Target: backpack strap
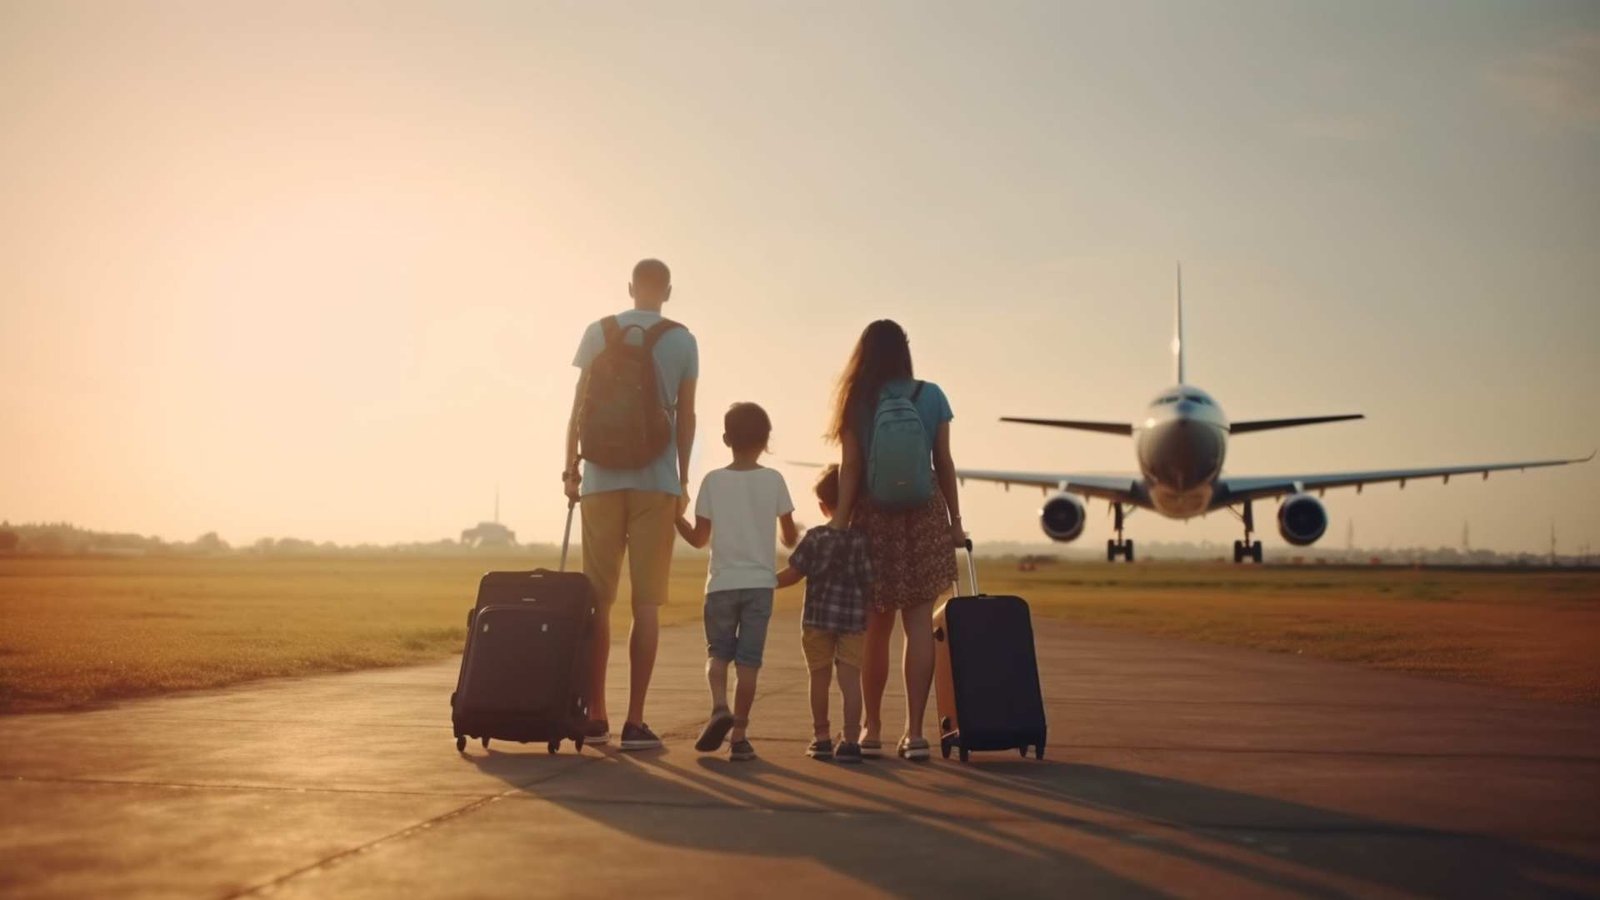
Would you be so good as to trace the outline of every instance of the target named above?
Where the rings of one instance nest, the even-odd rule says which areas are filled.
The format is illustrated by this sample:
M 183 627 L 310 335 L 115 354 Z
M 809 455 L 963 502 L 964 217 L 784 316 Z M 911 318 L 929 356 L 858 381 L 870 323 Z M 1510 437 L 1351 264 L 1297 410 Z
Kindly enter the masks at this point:
M 910 397 L 910 401 L 914 404 L 916 403 L 926 383 L 920 380 L 915 382 L 915 387 Z
M 681 324 L 669 319 L 664 318 L 644 332 L 643 345 L 646 351 L 653 352 L 656 345 L 664 335 L 674 329 L 683 327 Z

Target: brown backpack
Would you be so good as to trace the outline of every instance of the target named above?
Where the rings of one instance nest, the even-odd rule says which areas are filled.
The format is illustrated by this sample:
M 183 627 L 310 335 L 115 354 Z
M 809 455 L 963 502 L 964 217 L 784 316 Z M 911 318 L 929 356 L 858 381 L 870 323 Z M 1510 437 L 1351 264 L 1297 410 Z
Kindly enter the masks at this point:
M 646 329 L 636 325 L 623 327 L 615 315 L 600 320 L 605 346 L 590 364 L 579 420 L 580 456 L 603 468 L 622 470 L 642 469 L 661 455 L 674 438 L 673 420 L 662 399 L 654 353 L 655 346 L 667 332 L 683 326 L 665 318 Z M 629 330 L 643 331 L 643 342 L 636 346 L 625 341 Z

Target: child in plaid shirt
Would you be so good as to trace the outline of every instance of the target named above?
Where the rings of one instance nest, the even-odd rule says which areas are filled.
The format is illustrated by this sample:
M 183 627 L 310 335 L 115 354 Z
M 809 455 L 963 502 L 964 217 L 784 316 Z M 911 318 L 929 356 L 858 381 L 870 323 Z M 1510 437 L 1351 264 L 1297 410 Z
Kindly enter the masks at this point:
M 808 756 L 821 760 L 834 759 L 842 763 L 859 763 L 862 759 L 859 742 L 862 695 L 860 672 L 864 638 L 870 569 L 866 536 L 860 532 L 822 526 L 808 530 L 785 567 L 777 576 L 780 589 L 807 579 L 802 620 L 802 645 L 810 673 L 809 696 L 813 717 L 814 739 L 806 751 Z M 838 500 L 838 465 L 829 466 L 816 483 L 815 491 L 824 517 L 831 519 Z M 844 729 L 836 750 L 828 717 L 831 671 L 836 665 L 843 699 Z

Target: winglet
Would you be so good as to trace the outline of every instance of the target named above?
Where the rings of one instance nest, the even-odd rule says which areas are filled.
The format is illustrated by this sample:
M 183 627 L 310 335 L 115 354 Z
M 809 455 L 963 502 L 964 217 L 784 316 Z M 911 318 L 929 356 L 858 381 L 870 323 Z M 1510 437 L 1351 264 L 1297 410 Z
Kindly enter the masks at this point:
M 1172 344 L 1172 350 L 1175 360 L 1175 366 L 1176 384 L 1181 385 L 1185 384 L 1185 366 L 1183 340 L 1183 315 L 1181 261 L 1176 263 L 1176 296 L 1175 319 L 1175 332 Z

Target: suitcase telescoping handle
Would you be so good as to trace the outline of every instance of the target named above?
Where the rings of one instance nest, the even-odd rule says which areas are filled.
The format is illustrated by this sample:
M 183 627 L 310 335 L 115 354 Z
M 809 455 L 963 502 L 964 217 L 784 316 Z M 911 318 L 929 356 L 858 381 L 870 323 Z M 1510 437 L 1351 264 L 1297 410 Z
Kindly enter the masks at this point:
M 565 572 L 569 553 L 571 532 L 576 502 L 569 499 L 568 507 L 565 524 L 559 570 Z
M 964 543 L 971 596 L 980 596 L 977 579 L 973 543 L 971 539 L 967 538 Z M 954 584 L 955 595 L 959 595 L 959 583 Z

